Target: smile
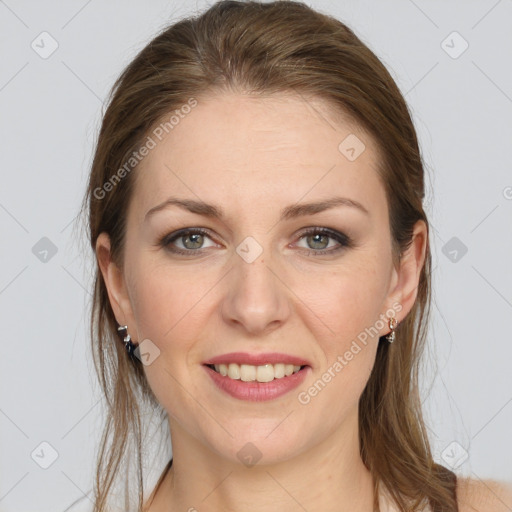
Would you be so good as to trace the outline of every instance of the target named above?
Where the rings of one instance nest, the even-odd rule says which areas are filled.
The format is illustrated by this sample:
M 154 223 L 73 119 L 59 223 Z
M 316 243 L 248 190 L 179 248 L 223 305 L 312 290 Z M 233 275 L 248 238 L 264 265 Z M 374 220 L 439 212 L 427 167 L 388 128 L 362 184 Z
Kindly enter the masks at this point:
M 296 373 L 301 370 L 304 366 L 283 363 L 271 364 L 270 363 L 258 366 L 246 364 L 228 363 L 230 364 L 223 364 L 207 365 L 223 377 L 227 377 L 234 380 L 240 380 L 246 382 L 252 382 L 254 381 L 262 383 L 270 382 L 276 379 L 281 379 Z

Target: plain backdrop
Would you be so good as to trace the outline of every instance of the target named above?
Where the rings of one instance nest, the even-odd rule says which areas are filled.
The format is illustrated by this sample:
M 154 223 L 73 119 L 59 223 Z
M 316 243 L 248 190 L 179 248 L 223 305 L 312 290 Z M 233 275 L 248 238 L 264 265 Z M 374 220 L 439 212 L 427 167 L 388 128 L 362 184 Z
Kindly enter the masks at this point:
M 92 251 L 80 239 L 76 221 L 100 121 L 102 105 L 116 77 L 142 47 L 164 26 L 183 15 L 204 9 L 205 1 L 48 1 L 0 0 L 0 131 L 1 156 L 0 227 L 1 231 L 0 298 L 2 353 L 0 360 L 0 512 L 62 512 L 72 501 L 91 491 L 95 450 L 100 437 L 102 402 L 89 354 L 88 306 L 91 296 L 90 266 Z M 466 476 L 512 481 L 512 336 L 512 122 L 512 0 L 395 0 L 391 1 L 311 0 L 307 4 L 344 21 L 370 46 L 391 71 L 411 107 L 427 171 L 428 195 L 426 203 L 433 230 L 434 305 L 423 382 L 424 403 L 436 460 Z M 169 456 L 155 443 L 156 461 L 148 478 L 153 483 Z

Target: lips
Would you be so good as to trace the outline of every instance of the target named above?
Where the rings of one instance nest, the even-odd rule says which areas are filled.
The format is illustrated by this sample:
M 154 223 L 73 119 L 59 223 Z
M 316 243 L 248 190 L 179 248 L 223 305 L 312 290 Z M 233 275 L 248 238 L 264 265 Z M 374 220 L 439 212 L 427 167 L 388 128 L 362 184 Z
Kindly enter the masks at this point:
M 311 366 L 310 362 L 302 358 L 284 353 L 269 353 L 253 354 L 241 352 L 233 352 L 214 357 L 203 362 L 204 365 L 214 365 L 235 363 L 239 365 L 243 365 L 262 366 L 266 364 L 290 364 L 296 366 Z
M 310 362 L 300 357 L 282 353 L 267 353 L 253 354 L 242 352 L 233 352 L 213 357 L 203 362 L 203 367 L 218 389 L 236 399 L 247 401 L 263 401 L 275 399 L 288 393 L 302 383 L 312 370 Z

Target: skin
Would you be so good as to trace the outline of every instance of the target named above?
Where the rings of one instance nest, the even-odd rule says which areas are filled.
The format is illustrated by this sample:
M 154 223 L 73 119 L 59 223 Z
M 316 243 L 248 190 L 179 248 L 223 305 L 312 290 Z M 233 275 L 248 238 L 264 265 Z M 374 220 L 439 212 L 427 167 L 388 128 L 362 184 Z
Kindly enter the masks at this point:
M 401 322 L 413 306 L 425 254 L 426 228 L 423 222 L 416 223 L 412 244 L 396 267 L 393 262 L 386 195 L 376 169 L 380 154 L 373 139 L 349 119 L 332 117 L 323 101 L 281 94 L 263 99 L 225 91 L 199 100 L 197 106 L 141 162 L 128 214 L 124 265 L 121 269 L 111 260 L 108 235 L 101 234 L 97 242 L 96 253 L 117 321 L 127 327 L 135 343 L 148 339 L 161 351 L 158 357 L 144 369 L 152 389 L 169 416 L 174 462 L 151 505 L 150 512 L 165 510 L 232 511 L 296 511 L 301 506 L 310 511 L 372 511 L 372 480 L 359 455 L 357 405 L 374 363 L 379 337 L 390 333 L 388 323 L 375 324 L 381 316 L 398 304 L 397 321 Z M 246 402 L 231 397 L 214 387 L 201 362 L 230 351 L 283 352 L 308 359 L 312 368 L 303 386 L 270 402 Z M 307 404 L 301 404 L 296 396 L 319 379 L 350 346 L 359 333 L 377 324 L 379 333 Z M 347 205 L 279 222 L 280 210 L 289 205 L 325 200 L 336 195 L 360 202 L 368 213 Z M 172 206 L 145 217 L 147 212 L 171 196 L 205 201 L 223 207 L 226 215 L 222 222 Z M 193 253 L 193 240 L 177 239 L 173 246 L 190 252 L 189 256 L 178 255 L 159 245 L 160 238 L 182 228 L 204 227 L 211 234 L 203 238 L 202 254 Z M 315 251 L 335 249 L 339 244 L 334 238 L 315 238 L 301 233 L 307 227 L 330 228 L 350 236 L 354 246 L 316 257 Z M 355 134 L 367 147 L 355 161 L 349 161 L 337 147 L 350 134 Z M 236 247 L 249 235 L 261 245 L 262 253 L 250 264 L 237 254 Z M 255 466 L 246 467 L 236 455 L 250 441 L 262 454 Z

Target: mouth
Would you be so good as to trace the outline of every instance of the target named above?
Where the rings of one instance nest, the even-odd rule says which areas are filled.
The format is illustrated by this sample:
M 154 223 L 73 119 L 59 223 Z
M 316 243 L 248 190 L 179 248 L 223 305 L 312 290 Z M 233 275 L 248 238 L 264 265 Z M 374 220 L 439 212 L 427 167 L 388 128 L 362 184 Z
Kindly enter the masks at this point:
M 279 363 L 273 364 L 269 363 L 257 366 L 246 364 L 229 363 L 227 364 L 204 364 L 209 368 L 223 377 L 233 380 L 237 380 L 245 382 L 252 382 L 267 383 L 276 380 L 285 379 L 304 370 L 310 366 L 306 365 L 297 365 L 285 363 Z
M 312 371 L 312 367 L 310 361 L 301 357 L 291 354 L 272 352 L 260 353 L 233 352 L 215 356 L 201 363 L 212 381 L 219 390 L 239 400 L 248 401 L 264 401 L 276 399 L 289 393 L 303 383 Z

